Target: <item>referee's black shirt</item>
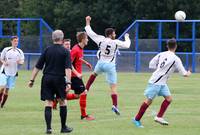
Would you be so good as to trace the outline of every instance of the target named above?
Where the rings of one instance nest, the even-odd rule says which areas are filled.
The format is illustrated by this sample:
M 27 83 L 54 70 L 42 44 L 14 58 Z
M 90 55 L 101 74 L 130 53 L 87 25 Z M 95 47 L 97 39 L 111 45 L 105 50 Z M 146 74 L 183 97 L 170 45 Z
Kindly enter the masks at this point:
M 65 69 L 70 68 L 71 70 L 71 63 L 70 52 L 61 45 L 57 44 L 55 44 L 45 49 L 45 50 L 40 57 L 35 67 L 38 69 L 42 70 L 44 65 L 45 65 L 45 67 L 43 71 L 43 74 L 59 76 L 65 76 Z

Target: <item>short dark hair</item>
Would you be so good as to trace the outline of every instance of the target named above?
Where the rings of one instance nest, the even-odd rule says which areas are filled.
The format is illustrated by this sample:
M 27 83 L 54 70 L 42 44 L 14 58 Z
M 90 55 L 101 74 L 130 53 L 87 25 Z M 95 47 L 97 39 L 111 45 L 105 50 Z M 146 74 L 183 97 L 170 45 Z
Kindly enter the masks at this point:
M 12 42 L 14 39 L 18 39 L 18 36 L 12 36 L 11 39 Z
M 175 49 L 177 45 L 176 40 L 175 38 L 170 38 L 172 39 L 167 40 L 167 45 L 169 49 Z
M 112 35 L 113 32 L 115 32 L 115 29 L 111 28 L 106 28 L 105 31 L 105 36 L 108 37 L 111 35 Z
M 62 41 L 67 42 L 71 42 L 71 39 L 65 39 Z
M 83 39 L 87 37 L 87 36 L 86 32 L 77 32 L 76 36 L 77 40 L 77 41 L 79 44 L 82 40 Z

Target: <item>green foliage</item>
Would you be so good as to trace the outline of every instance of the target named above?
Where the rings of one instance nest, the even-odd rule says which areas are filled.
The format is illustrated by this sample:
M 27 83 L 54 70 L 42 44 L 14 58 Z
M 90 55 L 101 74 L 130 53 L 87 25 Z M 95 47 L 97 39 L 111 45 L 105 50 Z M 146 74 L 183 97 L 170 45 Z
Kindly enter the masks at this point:
M 77 31 L 83 31 L 85 24 L 85 16 L 90 15 L 92 18 L 92 26 L 98 34 L 104 34 L 104 29 L 108 27 L 115 27 L 117 34 L 122 33 L 134 20 L 139 19 L 174 19 L 174 13 L 178 10 L 184 10 L 187 15 L 187 19 L 200 19 L 200 12 L 199 8 L 200 4 L 200 1 L 196 0 L 191 1 L 185 0 L 122 0 L 124 1 L 118 0 L 2 0 L 0 3 L 0 17 L 4 18 L 21 17 L 40 17 L 44 19 L 53 29 L 63 29 L 67 38 L 71 38 L 73 43 L 77 42 L 75 36 Z M 147 29 L 140 31 L 145 34 L 142 36 L 146 38 L 153 37 L 152 34 L 156 29 L 156 26 L 152 26 Z M 36 25 L 32 24 L 23 24 L 21 28 L 30 29 L 29 31 L 23 31 L 25 35 L 29 33 L 37 33 L 37 30 L 31 29 Z M 188 26 L 183 31 L 184 37 L 188 37 L 188 30 L 191 28 Z M 164 29 L 166 29 L 166 33 L 168 33 L 168 29 L 171 30 L 175 28 L 172 26 L 166 25 Z M 165 34 L 162 36 L 175 36 L 171 32 L 170 35 Z M 5 26 L 4 31 L 8 30 L 10 26 Z M 197 35 L 200 35 L 200 34 L 197 30 Z
M 0 11 L 1 15 L 0 13 L 0 18 L 11 18 L 18 17 L 20 14 L 20 10 L 19 1 L 21 0 L 1 0 L 0 3 Z
M 0 3 L 0 18 L 14 18 L 20 16 L 19 0 L 1 0 Z M 3 27 L 3 30 L 2 31 L 4 35 L 10 35 L 15 34 L 16 23 L 11 21 L 10 22 L 6 22 L 2 23 Z M 0 42 L 0 50 L 1 50 L 5 47 L 9 46 L 10 44 L 8 43 L 10 43 L 8 39 L 1 39 Z
M 6 47 L 11 46 L 10 40 L 6 39 L 1 39 L 0 42 L 0 52 Z

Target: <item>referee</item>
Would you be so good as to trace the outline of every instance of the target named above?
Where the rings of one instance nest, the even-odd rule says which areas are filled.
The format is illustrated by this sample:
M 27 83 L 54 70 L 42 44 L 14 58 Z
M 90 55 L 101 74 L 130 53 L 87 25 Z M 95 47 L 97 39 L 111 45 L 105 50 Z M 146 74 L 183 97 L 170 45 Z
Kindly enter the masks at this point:
M 39 59 L 34 69 L 33 70 L 31 78 L 29 82 L 29 87 L 33 87 L 34 81 L 39 71 L 43 69 L 43 65 L 44 67 L 43 74 L 41 82 L 41 100 L 46 102 L 45 103 L 45 107 L 44 114 L 47 128 L 46 133 L 51 135 L 52 131 L 51 127 L 52 111 L 52 105 L 54 98 L 55 94 L 58 99 L 60 106 L 61 131 L 61 133 L 67 133 L 72 132 L 73 129 L 69 127 L 66 125 L 67 113 L 67 107 L 65 102 L 65 98 L 66 92 L 65 93 L 66 85 L 69 89 L 71 86 L 71 80 L 70 82 L 71 74 L 71 65 L 70 54 L 63 46 L 63 41 L 64 35 L 62 31 L 60 30 L 55 30 L 52 34 L 53 45 L 47 48 L 46 49 L 42 54 Z

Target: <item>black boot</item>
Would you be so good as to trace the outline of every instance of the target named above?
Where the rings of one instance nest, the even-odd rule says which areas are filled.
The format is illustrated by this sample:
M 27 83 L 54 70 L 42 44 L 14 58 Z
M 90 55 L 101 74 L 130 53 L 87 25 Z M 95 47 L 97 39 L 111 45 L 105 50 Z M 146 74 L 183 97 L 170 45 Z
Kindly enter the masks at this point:
M 73 131 L 73 128 L 71 128 L 66 126 L 61 129 L 61 133 L 69 133 Z
M 52 134 L 52 129 L 47 129 L 46 132 L 46 134 Z

